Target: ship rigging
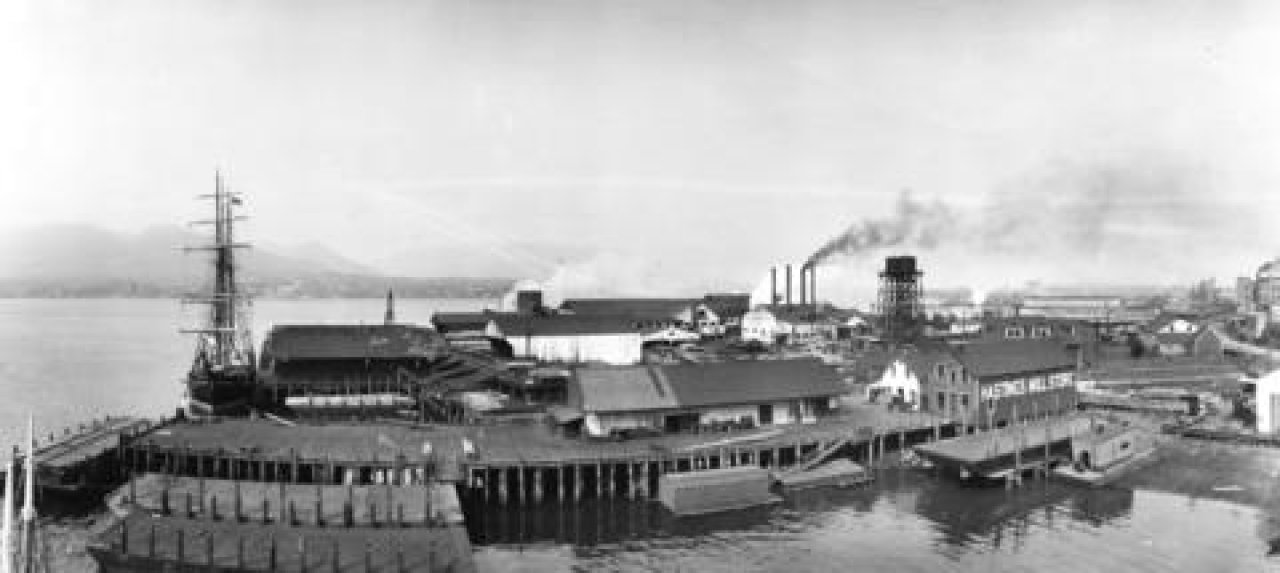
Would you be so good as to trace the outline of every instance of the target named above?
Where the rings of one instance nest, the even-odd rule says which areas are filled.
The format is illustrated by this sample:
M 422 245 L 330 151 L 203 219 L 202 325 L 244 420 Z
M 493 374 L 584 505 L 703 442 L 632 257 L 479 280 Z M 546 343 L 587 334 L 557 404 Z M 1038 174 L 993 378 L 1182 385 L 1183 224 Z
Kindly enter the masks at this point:
M 183 303 L 207 305 L 208 309 L 204 326 L 182 331 L 196 336 L 196 351 L 187 379 L 187 410 L 191 413 L 226 413 L 247 408 L 258 388 L 250 320 L 251 298 L 237 280 L 237 251 L 249 248 L 250 244 L 236 241 L 234 223 L 246 219 L 234 211 L 244 203 L 241 194 L 227 189 L 220 173 L 215 173 L 215 188 L 213 193 L 200 195 L 199 199 L 213 200 L 215 217 L 211 220 L 193 221 L 192 225 L 213 227 L 212 244 L 186 247 L 186 251 L 203 251 L 211 253 L 213 266 L 212 286 L 209 291 L 184 297 Z

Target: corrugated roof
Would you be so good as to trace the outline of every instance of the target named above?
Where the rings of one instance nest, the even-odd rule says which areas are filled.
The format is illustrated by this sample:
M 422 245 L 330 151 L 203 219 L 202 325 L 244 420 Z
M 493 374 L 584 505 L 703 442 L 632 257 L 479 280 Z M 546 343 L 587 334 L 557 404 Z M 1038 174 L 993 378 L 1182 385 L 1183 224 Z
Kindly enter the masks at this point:
M 838 395 L 845 392 L 834 369 L 815 359 L 719 362 L 688 364 L 578 369 L 576 378 L 583 411 L 634 411 L 761 403 Z
M 1037 373 L 1062 372 L 1073 370 L 1076 365 L 1076 354 L 1061 341 L 1049 340 L 1003 340 L 988 342 L 971 342 L 953 346 L 953 355 L 963 363 L 968 370 L 984 382 L 1005 379 Z
M 264 343 L 265 350 L 281 361 L 304 359 L 391 358 L 437 358 L 447 351 L 444 340 L 433 330 L 419 326 L 398 324 L 380 325 L 279 325 L 272 328 Z

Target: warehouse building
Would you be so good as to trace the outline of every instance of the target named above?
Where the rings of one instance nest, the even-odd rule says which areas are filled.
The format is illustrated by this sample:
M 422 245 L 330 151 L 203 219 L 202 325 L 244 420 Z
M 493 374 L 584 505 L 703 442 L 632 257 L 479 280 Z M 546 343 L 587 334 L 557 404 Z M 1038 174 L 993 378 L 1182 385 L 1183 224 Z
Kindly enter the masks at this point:
M 845 391 L 834 370 L 815 359 L 611 367 L 579 368 L 570 384 L 568 404 L 582 415 L 582 426 L 587 435 L 599 437 L 634 431 L 676 432 L 719 427 L 749 427 L 813 422 L 836 407 L 836 398 Z
M 1076 404 L 1075 381 L 1079 349 L 1055 340 L 1023 340 L 1019 341 L 978 341 L 948 344 L 913 345 L 899 349 L 891 358 L 879 380 L 868 387 L 868 397 L 878 402 L 894 403 L 905 409 L 939 414 L 965 425 L 984 427 L 1005 425 L 1013 421 L 1073 410 Z

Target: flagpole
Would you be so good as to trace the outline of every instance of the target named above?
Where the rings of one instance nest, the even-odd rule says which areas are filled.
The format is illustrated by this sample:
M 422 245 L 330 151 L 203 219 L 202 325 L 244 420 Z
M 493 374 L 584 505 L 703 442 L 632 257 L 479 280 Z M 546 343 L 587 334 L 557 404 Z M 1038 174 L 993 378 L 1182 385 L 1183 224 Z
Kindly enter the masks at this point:
M 24 505 L 22 513 L 23 530 L 22 549 L 24 556 L 24 569 L 30 571 L 34 570 L 35 560 L 35 544 L 36 511 L 34 503 L 36 494 L 34 476 L 36 462 L 35 453 L 34 423 L 33 416 L 29 415 L 28 434 L 28 449 L 24 465 L 25 475 Z
M 6 465 L 3 507 L 0 511 L 3 511 L 2 531 L 0 531 L 0 573 L 12 573 L 13 557 L 12 537 L 13 531 L 13 513 L 14 475 L 15 467 L 14 462 L 11 458 Z

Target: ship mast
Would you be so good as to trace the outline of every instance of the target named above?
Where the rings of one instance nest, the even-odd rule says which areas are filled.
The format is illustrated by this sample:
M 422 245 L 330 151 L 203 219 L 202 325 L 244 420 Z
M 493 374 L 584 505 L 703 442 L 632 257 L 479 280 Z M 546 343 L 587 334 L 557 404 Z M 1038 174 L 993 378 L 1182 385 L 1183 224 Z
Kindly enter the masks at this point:
M 241 292 L 236 276 L 235 250 L 249 247 L 248 243 L 239 243 L 234 240 L 234 222 L 245 218 L 234 214 L 234 207 L 242 204 L 241 194 L 226 189 L 220 172 L 215 172 L 215 193 L 197 196 L 202 199 L 211 199 L 214 203 L 215 216 L 213 220 L 194 221 L 192 225 L 213 225 L 213 244 L 185 248 L 191 250 L 212 251 L 214 268 L 212 292 L 184 298 L 184 302 L 209 305 L 208 322 L 204 327 L 182 331 L 198 335 L 196 360 L 193 366 L 193 374 L 225 371 L 230 366 L 253 366 L 252 338 L 248 326 L 247 306 L 250 302 L 246 293 Z

